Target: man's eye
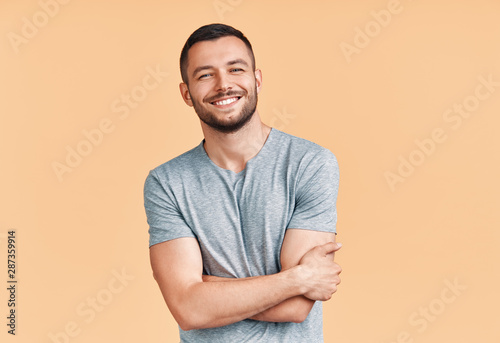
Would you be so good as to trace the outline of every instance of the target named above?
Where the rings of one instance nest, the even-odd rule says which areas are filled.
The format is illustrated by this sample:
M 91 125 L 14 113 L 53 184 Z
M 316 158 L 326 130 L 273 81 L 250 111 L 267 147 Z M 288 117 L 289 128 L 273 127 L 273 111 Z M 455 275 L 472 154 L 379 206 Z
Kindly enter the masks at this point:
M 244 70 L 240 68 L 239 68 L 234 68 L 230 70 L 233 72 L 239 72 Z
M 202 79 L 207 77 L 211 75 L 209 74 L 204 74 L 200 76 L 199 79 Z

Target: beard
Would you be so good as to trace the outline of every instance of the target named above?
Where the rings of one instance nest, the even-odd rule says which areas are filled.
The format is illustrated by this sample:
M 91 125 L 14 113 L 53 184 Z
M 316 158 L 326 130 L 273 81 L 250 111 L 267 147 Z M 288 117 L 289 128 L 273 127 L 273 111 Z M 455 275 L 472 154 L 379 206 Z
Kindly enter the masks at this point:
M 201 121 L 217 131 L 224 133 L 232 133 L 237 131 L 247 124 L 254 114 L 256 110 L 257 102 L 257 91 L 255 86 L 252 92 L 248 93 L 237 92 L 235 91 L 230 91 L 217 95 L 217 97 L 209 99 L 211 101 L 205 101 L 208 103 L 212 102 L 224 97 L 237 96 L 241 97 L 239 101 L 241 100 L 244 95 L 249 94 L 247 101 L 238 116 L 237 116 L 231 121 L 220 120 L 214 113 L 200 105 L 192 96 L 192 100 L 194 109 Z

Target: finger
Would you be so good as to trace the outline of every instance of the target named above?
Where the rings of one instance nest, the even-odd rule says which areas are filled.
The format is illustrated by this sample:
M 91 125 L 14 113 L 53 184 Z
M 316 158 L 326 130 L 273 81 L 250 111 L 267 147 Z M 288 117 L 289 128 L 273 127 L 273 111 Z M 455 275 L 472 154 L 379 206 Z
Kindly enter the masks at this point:
M 320 246 L 322 250 L 322 251 L 325 255 L 336 251 L 340 249 L 342 247 L 342 243 L 336 243 L 330 242 Z

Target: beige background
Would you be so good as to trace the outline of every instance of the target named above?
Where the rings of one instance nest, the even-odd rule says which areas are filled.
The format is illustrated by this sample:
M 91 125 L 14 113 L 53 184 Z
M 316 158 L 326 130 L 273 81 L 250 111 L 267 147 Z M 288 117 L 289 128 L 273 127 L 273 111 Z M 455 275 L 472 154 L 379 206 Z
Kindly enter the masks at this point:
M 184 104 L 178 92 L 178 58 L 183 44 L 190 33 L 203 24 L 222 21 L 243 30 L 254 46 L 258 67 L 263 70 L 264 84 L 258 108 L 265 123 L 329 148 L 338 158 L 341 174 L 338 204 L 338 239 L 345 244 L 337 258 L 343 269 L 341 289 L 325 306 L 325 342 L 499 342 L 499 204 L 500 16 L 500 3 L 494 0 L 290 1 L 209 0 L 203 1 L 73 1 L 46 9 L 37 1 L 2 0 L 0 4 L 0 111 L 1 115 L 0 136 L 0 282 L 1 342 L 177 342 L 177 328 L 164 303 L 149 266 L 147 225 L 141 195 L 147 171 L 197 145 L 203 139 L 195 112 Z M 18 277 L 17 336 L 7 335 L 6 232 L 17 229 Z M 67 147 L 87 153 L 58 177 L 53 164 L 66 165 Z M 111 107 L 124 94 L 133 93 L 136 100 L 127 117 Z M 140 87 L 150 70 L 158 68 L 163 74 L 149 91 Z M 102 124 L 110 130 L 90 146 L 82 130 L 95 132 Z M 467 106 L 466 118 L 460 120 L 457 106 Z M 414 141 L 427 142 L 427 155 Z M 435 147 L 428 142 L 437 129 Z M 479 79 L 492 80 L 488 90 Z M 75 337 L 63 339 L 64 330 Z M 129 279 L 116 279 L 123 272 Z M 387 182 L 388 172 L 395 182 Z

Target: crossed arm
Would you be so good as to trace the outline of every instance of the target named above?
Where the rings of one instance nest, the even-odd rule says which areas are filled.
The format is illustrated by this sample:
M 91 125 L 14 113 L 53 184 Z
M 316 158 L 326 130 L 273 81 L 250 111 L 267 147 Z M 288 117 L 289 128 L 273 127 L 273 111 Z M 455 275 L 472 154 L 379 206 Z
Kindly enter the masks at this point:
M 340 281 L 339 275 L 342 269 L 333 261 L 333 253 L 340 248 L 334 243 L 335 234 L 308 230 L 288 229 L 283 244 L 281 254 L 282 271 L 276 274 L 238 279 L 221 278 L 202 275 L 203 264 L 198 243 L 194 238 L 181 238 L 153 245 L 150 249 L 150 258 L 154 276 L 170 311 L 182 329 L 187 330 L 224 326 L 247 318 L 264 321 L 285 322 L 283 321 L 301 322 L 306 318 L 316 300 L 324 301 L 330 299 Z

